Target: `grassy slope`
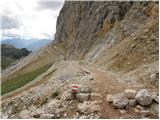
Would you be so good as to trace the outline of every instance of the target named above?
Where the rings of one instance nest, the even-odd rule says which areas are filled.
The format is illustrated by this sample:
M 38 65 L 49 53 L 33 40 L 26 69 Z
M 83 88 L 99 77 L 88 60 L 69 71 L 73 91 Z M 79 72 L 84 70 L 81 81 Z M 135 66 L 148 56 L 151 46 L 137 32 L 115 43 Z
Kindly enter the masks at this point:
M 38 69 L 24 74 L 20 74 L 16 76 L 13 78 L 7 80 L 3 82 L 2 83 L 1 93 L 2 95 L 9 92 L 14 90 L 20 87 L 21 87 L 29 82 L 33 80 L 42 73 L 46 71 L 51 65 L 46 65 Z

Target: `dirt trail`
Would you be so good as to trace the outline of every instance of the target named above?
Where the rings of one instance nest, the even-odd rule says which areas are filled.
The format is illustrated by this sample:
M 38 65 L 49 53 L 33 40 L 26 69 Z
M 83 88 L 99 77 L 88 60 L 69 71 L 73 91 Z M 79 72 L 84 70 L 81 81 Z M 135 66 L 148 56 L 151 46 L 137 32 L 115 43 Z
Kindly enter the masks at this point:
M 93 75 L 95 80 L 91 81 L 91 84 L 90 84 L 92 88 L 93 89 L 97 92 L 101 94 L 102 96 L 102 105 L 101 103 L 102 109 L 102 117 L 106 119 L 106 118 L 110 119 L 108 118 L 119 118 L 121 116 L 120 112 L 108 103 L 106 103 L 106 98 L 107 94 L 114 94 L 122 92 L 127 88 L 133 88 L 133 87 L 125 83 L 120 82 L 114 78 L 115 77 L 109 75 L 104 71 L 100 69 L 91 68 L 90 71 L 91 69 L 91 74 Z

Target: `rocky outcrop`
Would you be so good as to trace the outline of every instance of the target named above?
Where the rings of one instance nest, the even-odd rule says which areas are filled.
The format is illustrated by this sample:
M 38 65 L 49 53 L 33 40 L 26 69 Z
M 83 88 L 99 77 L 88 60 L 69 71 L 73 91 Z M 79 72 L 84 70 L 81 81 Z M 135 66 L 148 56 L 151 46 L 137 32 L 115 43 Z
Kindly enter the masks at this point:
M 132 2 L 89 2 L 85 1 L 83 2 L 65 2 L 63 7 L 58 18 L 56 33 L 55 40 L 57 42 L 62 42 L 67 51 L 66 53 L 66 57 L 72 59 L 83 58 L 84 55 L 89 51 L 95 41 L 96 42 L 98 39 L 98 37 L 104 36 L 114 25 L 116 22 L 122 20 L 126 13 L 132 5 Z M 70 18 L 68 19 L 63 20 L 65 19 L 64 18 Z

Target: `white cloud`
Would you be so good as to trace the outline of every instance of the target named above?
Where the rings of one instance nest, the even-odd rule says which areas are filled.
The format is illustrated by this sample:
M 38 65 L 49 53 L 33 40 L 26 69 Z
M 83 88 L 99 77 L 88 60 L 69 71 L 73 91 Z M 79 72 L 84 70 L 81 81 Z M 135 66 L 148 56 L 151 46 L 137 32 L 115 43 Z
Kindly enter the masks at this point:
M 47 0 L 3 0 L 3 2 L 0 6 L 2 8 L 3 8 L 1 15 L 2 25 L 0 31 L 2 31 L 3 39 L 8 38 L 15 38 L 13 37 L 28 39 L 53 39 L 54 34 L 56 31 L 56 23 L 57 17 L 63 4 L 63 1 Z M 53 5 L 53 9 L 51 9 L 52 7 Z M 47 7 L 48 5 L 48 9 Z

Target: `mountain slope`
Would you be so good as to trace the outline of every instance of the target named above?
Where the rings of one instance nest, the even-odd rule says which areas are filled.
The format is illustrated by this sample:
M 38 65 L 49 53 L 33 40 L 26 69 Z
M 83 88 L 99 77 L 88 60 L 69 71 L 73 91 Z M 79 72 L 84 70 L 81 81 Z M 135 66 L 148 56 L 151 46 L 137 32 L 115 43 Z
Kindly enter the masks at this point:
M 158 32 L 159 4 L 158 2 L 144 2 L 139 1 L 135 2 L 129 1 L 124 2 L 112 1 L 105 1 L 101 2 L 87 1 L 80 2 L 74 1 L 66 1 L 59 15 L 57 22 L 56 34 L 53 43 L 19 61 L 16 65 L 10 67 L 2 73 L 2 83 L 20 74 L 23 75 L 28 72 L 32 73 L 35 70 L 45 65 L 52 64 L 52 66 L 29 83 L 16 90 L 3 95 L 2 98 L 2 118 L 51 118 L 49 119 L 58 118 L 76 118 L 80 119 L 107 118 L 113 118 L 117 119 L 122 118 L 132 119 L 153 118 L 159 118 L 159 94 L 158 90 L 159 87 L 158 82 L 159 72 L 158 68 L 159 56 Z M 73 83 L 78 85 L 80 90 L 76 96 L 76 100 L 72 100 L 71 87 Z M 145 89 L 149 91 L 143 90 L 142 101 L 148 103 L 149 99 L 151 100 L 150 104 L 146 106 L 140 103 L 136 97 L 140 90 Z M 129 93 L 134 94 L 132 99 L 123 95 L 125 90 L 129 88 Z M 129 104 L 134 102 L 133 107 Z M 148 97 L 145 99 L 144 94 Z
M 21 59 L 19 58 L 27 56 L 30 52 L 29 50 L 28 52 L 28 50 L 24 48 L 20 49 L 14 47 L 14 46 L 6 44 L 1 44 L 1 63 L 2 69 L 4 69 L 9 66 L 18 59 Z
M 66 51 L 65 55 L 66 59 L 71 59 L 78 60 L 80 59 L 87 60 L 88 63 L 94 64 L 106 70 L 110 69 L 114 72 L 121 72 L 126 73 L 136 69 L 137 68 L 142 65 L 147 65 L 158 61 L 158 52 L 159 48 L 158 37 L 158 3 L 154 2 L 114 2 L 111 1 L 107 2 L 66 2 L 63 7 L 58 18 L 57 26 L 57 30 L 55 38 L 55 42 L 61 42 Z M 150 71 L 150 74 L 158 74 L 157 68 L 155 68 L 154 72 Z M 158 81 L 158 76 L 155 81 L 156 85 Z M 70 18 L 64 20 L 63 18 Z

